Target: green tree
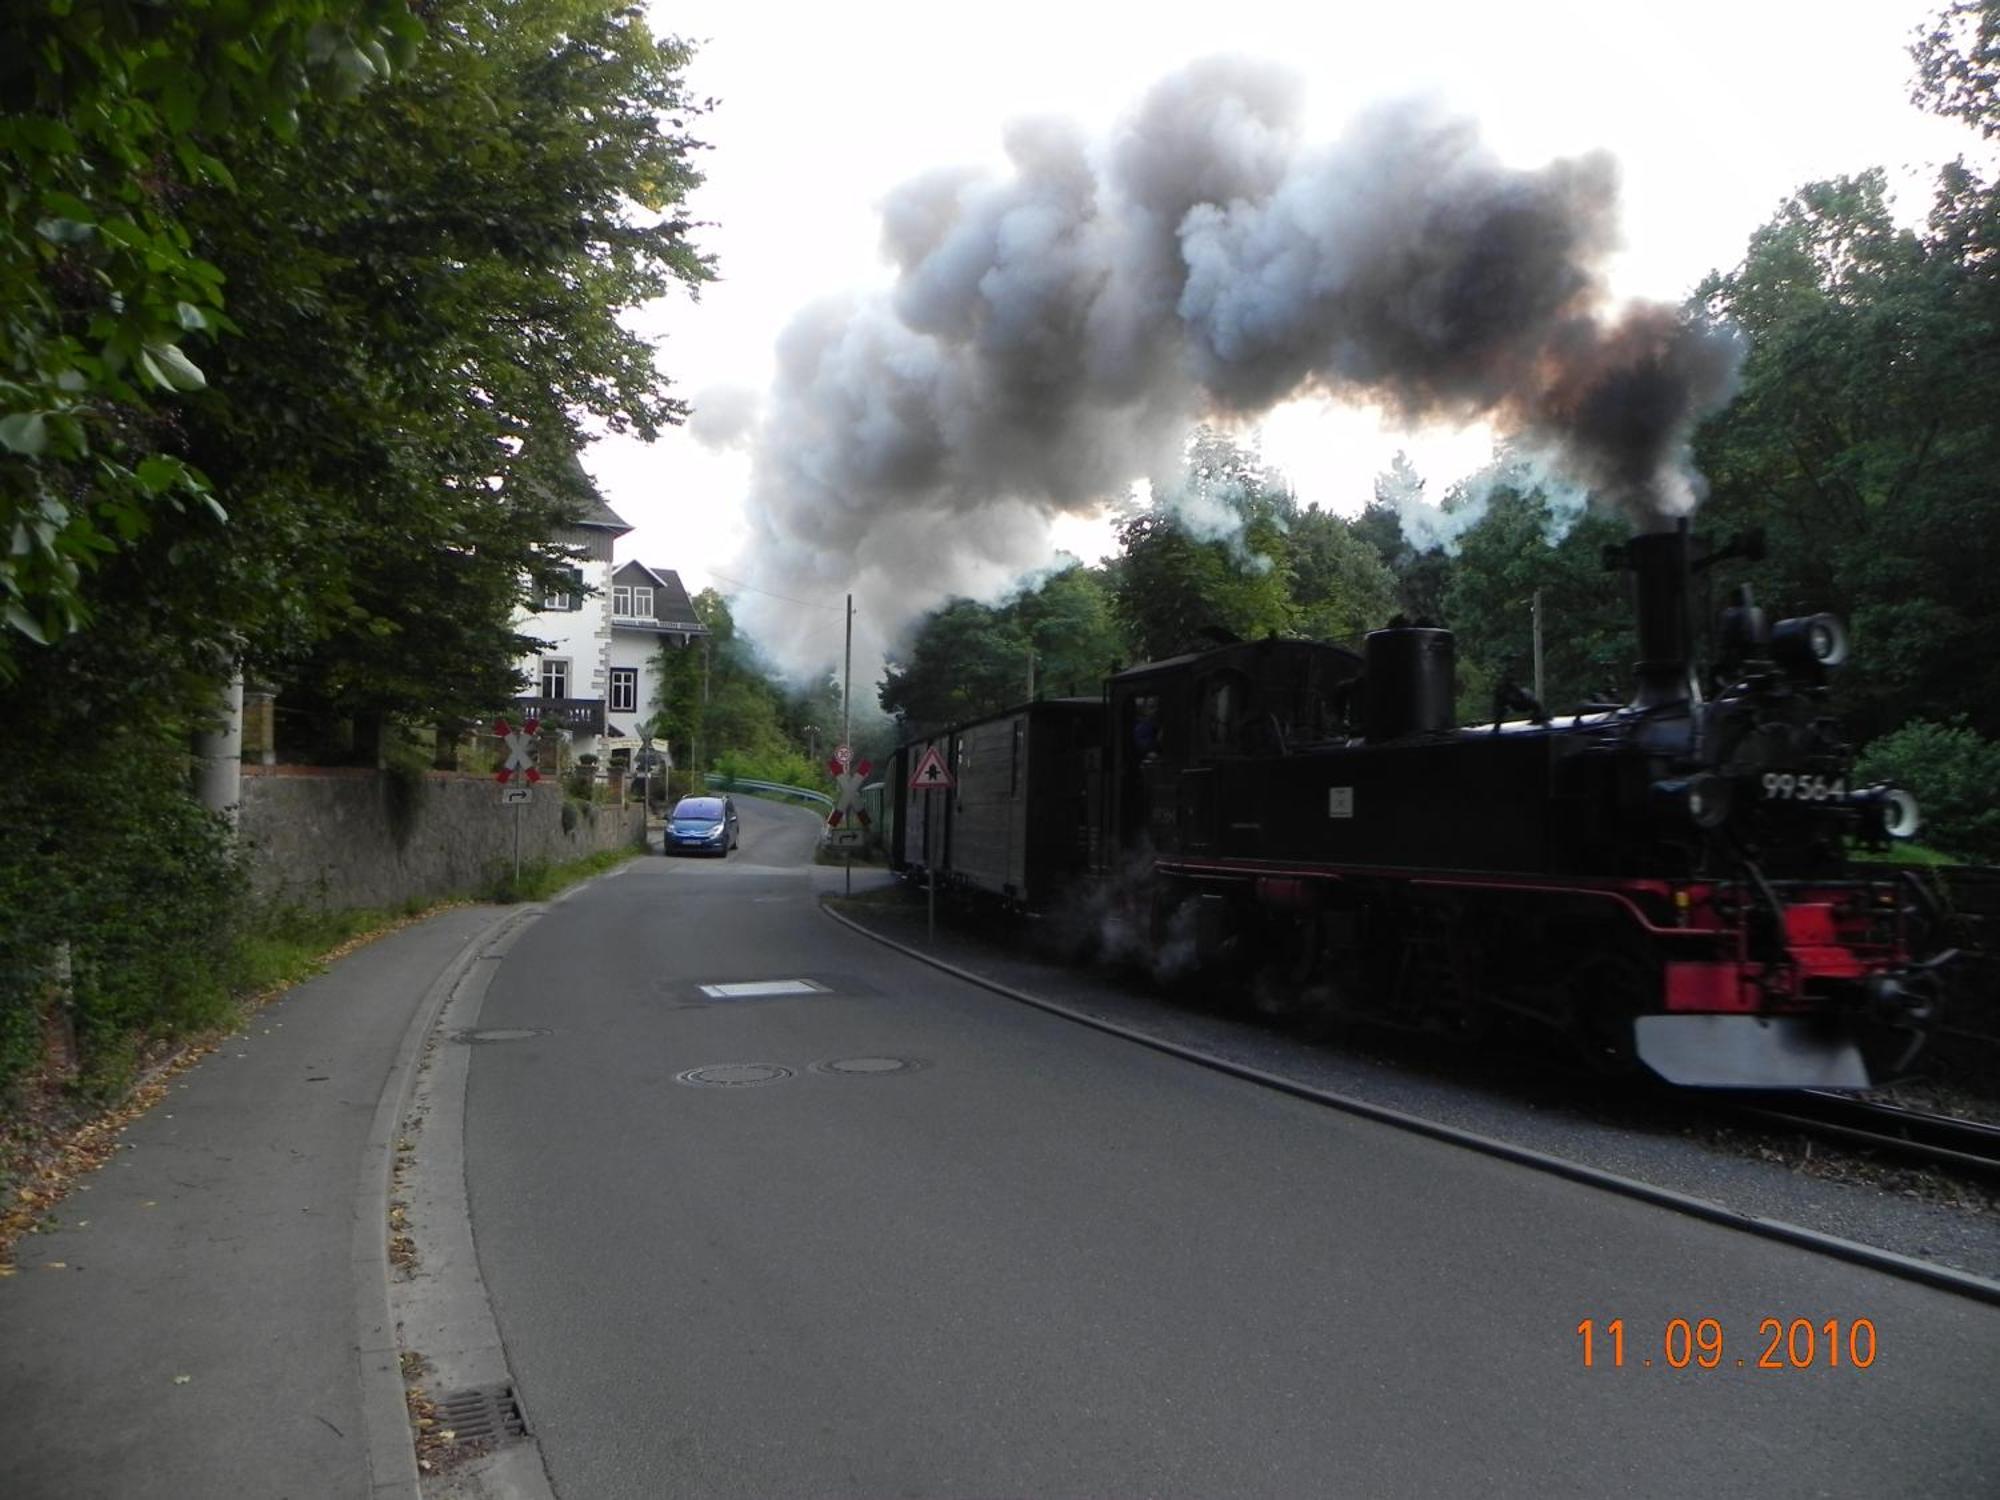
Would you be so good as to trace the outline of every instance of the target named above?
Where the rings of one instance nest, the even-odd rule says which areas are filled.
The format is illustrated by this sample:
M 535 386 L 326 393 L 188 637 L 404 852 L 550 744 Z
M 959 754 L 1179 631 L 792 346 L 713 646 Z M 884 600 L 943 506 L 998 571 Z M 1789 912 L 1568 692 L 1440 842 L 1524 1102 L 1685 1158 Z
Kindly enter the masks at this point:
M 598 0 L 440 0 L 433 23 L 438 39 L 403 76 L 363 100 L 322 111 L 289 149 L 256 148 L 238 168 L 238 191 L 192 202 L 187 216 L 228 276 L 242 333 L 219 348 L 217 391 L 188 414 L 187 450 L 229 499 L 236 523 L 179 539 L 186 566 L 223 585 L 255 669 L 278 684 L 294 707 L 337 716 L 368 709 L 424 720 L 474 715 L 513 694 L 513 663 L 526 644 L 510 623 L 514 605 L 558 580 L 572 559 L 550 540 L 595 497 L 575 458 L 584 419 L 649 437 L 680 416 L 648 342 L 621 326 L 620 312 L 710 274 L 690 243 L 681 198 L 697 181 L 681 74 L 687 50 L 655 37 L 639 11 Z
M 1035 587 L 1010 600 L 1006 608 L 1026 645 L 1034 650 L 1037 697 L 1095 694 L 1115 663 L 1122 663 L 1129 653 L 1117 620 L 1112 594 L 1104 571 L 1070 563 L 1041 578 Z
M 1351 643 L 1386 624 L 1398 606 L 1398 584 L 1373 544 L 1349 522 L 1313 506 L 1291 518 L 1289 533 L 1293 580 L 1292 600 L 1297 609 L 1298 628 L 1308 637 Z
M 1544 614 L 1544 703 L 1554 712 L 1607 694 L 1622 699 L 1637 652 L 1625 576 L 1602 569 L 1602 547 L 1627 535 L 1622 523 L 1593 513 L 1582 517 L 1558 537 L 1558 521 L 1544 495 L 1502 487 L 1493 491 L 1483 517 L 1463 534 L 1445 604 L 1446 617 L 1456 634 L 1460 669 L 1459 715 L 1475 721 L 1494 713 L 1494 692 L 1505 682 L 1526 689 L 1533 686 L 1533 598 L 1541 590 Z
M 201 510 L 219 521 L 226 512 L 175 441 L 177 398 L 206 384 L 205 371 L 182 346 L 192 336 L 232 331 L 222 292 L 227 277 L 192 234 L 182 210 L 192 196 L 228 192 L 243 152 L 260 139 L 295 137 L 309 96 L 348 96 L 411 62 L 425 29 L 402 0 L 191 0 L 170 6 L 132 0 L 10 6 L 0 20 L 0 79 L 8 106 L 0 118 L 0 153 L 9 174 L 0 226 L 0 534 L 12 539 L 0 559 L 0 682 L 18 674 L 22 646 L 59 640 L 92 618 L 87 575 L 164 518 Z
M 1734 569 L 1725 578 L 1754 576 L 1762 602 L 1777 615 L 1832 608 L 1847 614 L 1856 638 L 1855 660 L 1841 678 L 1845 705 L 1865 738 L 1918 714 L 1967 714 L 1981 734 L 2000 732 L 2000 603 L 1988 582 L 2000 565 L 2000 527 L 1992 475 L 2000 470 L 2000 432 L 1990 414 L 2000 407 L 2000 276 L 1989 248 L 2000 236 L 1995 194 L 1962 166 L 1953 166 L 1940 179 L 1928 233 L 1900 230 L 1889 214 L 1881 172 L 1808 186 L 1754 235 L 1743 266 L 1703 284 L 1707 306 L 1747 328 L 1753 340 L 1741 397 L 1702 432 L 1697 454 L 1715 489 L 1701 519 L 1713 531 L 1760 525 L 1768 535 L 1771 558 L 1753 575 Z
M 1964 120 L 1989 139 L 2000 134 L 2000 0 L 1957 0 L 1945 8 L 1911 48 L 1919 69 L 1912 100 L 1933 113 Z
M 935 610 L 921 624 L 907 653 L 887 666 L 879 697 L 881 706 L 913 729 L 927 729 L 995 712 L 1026 699 L 1028 640 L 1018 621 L 1005 610 L 958 598 Z
M 1114 610 L 1128 640 L 1142 657 L 1156 660 L 1232 637 L 1244 639 L 1291 631 L 1298 615 L 1291 597 L 1289 526 L 1296 504 L 1254 454 L 1213 432 L 1202 431 L 1193 438 L 1178 491 L 1118 526 L 1121 554 L 1110 571 Z

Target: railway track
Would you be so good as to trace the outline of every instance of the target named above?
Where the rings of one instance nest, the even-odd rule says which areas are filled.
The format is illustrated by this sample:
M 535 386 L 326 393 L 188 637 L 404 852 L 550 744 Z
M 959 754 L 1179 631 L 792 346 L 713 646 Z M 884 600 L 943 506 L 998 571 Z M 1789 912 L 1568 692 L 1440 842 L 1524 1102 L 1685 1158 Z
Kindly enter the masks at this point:
M 1815 1090 L 1763 1096 L 1739 1106 L 1739 1112 L 1762 1122 L 1776 1123 L 1850 1144 L 1869 1147 L 1930 1164 L 2000 1176 L 2000 1125 L 1929 1113 Z

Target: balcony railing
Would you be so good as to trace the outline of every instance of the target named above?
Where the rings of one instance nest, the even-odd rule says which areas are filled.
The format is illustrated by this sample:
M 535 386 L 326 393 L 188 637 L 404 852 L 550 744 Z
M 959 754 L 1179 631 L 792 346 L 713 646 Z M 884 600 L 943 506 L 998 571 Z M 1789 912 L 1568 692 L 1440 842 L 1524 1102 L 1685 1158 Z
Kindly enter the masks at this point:
M 521 698 L 514 701 L 514 707 L 522 717 L 535 719 L 580 733 L 603 735 L 606 727 L 606 705 L 604 699 L 546 698 Z

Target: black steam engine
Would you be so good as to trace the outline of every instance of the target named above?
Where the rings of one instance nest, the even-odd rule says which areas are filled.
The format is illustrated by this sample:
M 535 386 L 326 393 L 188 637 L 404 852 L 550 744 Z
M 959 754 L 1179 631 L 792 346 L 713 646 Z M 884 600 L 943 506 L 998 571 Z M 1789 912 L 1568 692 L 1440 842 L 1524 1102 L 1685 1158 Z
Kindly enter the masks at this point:
M 1510 1014 L 1554 1028 L 1600 1064 L 1641 1064 L 1674 1084 L 1710 1087 L 1862 1087 L 1900 1071 L 1921 1043 L 1937 998 L 1936 924 L 1922 887 L 1907 875 L 1850 860 L 1848 849 L 1914 833 L 1917 807 L 1899 788 L 1852 784 L 1852 751 L 1826 706 L 1826 678 L 1847 652 L 1840 624 L 1826 614 L 1769 624 L 1744 590 L 1718 623 L 1714 668 L 1704 677 L 1693 666 L 1690 579 L 1727 556 L 1755 555 L 1755 539 L 1708 552 L 1682 528 L 1636 536 L 1606 558 L 1632 575 L 1641 649 L 1631 701 L 1552 716 L 1523 692 L 1509 695 L 1518 720 L 1456 726 L 1452 633 L 1400 625 L 1368 636 L 1363 656 L 1327 644 L 1268 639 L 1141 666 L 1111 677 L 1103 699 L 1035 704 L 938 735 L 957 782 L 931 809 L 909 793 L 891 834 L 897 863 L 1037 909 L 1076 909 L 1084 896 L 1107 897 L 1161 954 L 1181 955 L 1200 982 L 1239 983 L 1271 1009 L 1384 1019 L 1474 1037 Z M 922 744 L 899 751 L 894 786 L 903 787 Z

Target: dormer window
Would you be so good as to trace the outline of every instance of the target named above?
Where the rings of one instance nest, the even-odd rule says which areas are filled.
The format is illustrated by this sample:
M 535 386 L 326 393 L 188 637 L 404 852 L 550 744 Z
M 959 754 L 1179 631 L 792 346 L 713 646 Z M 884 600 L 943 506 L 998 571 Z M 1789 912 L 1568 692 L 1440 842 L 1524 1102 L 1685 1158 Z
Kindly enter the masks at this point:
M 652 618 L 654 611 L 653 599 L 654 590 L 647 586 L 613 585 L 613 614 L 619 618 Z

